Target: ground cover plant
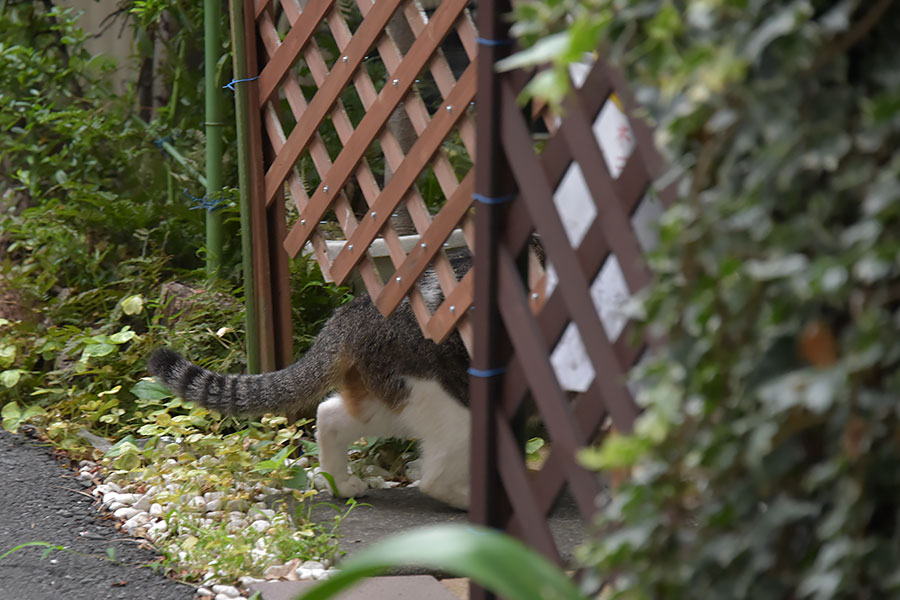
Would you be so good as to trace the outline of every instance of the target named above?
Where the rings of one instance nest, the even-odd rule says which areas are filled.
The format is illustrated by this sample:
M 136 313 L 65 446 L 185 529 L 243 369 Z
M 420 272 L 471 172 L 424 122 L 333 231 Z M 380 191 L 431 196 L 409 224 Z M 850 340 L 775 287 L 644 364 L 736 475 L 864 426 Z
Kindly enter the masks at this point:
M 610 579 L 605 598 L 888 598 L 898 596 L 898 545 L 900 330 L 898 227 L 900 200 L 900 50 L 895 41 L 900 5 L 889 1 L 770 1 L 562 0 L 517 4 L 515 31 L 533 45 L 530 59 L 554 64 L 530 91 L 558 100 L 564 94 L 566 65 L 601 43 L 632 81 L 634 96 L 644 104 L 671 167 L 681 170 L 680 201 L 661 221 L 661 244 L 653 259 L 656 281 L 643 297 L 636 315 L 668 342 L 635 376 L 645 385 L 638 399 L 647 408 L 632 437 L 616 436 L 600 449 L 585 453 L 585 463 L 599 468 L 630 468 L 631 481 L 620 487 L 600 520 L 603 533 L 584 549 L 582 561 Z
M 107 60 L 88 55 L 75 13 L 46 3 L 1 2 L 0 10 L 0 117 L 0 205 L 0 400 L 3 426 L 12 432 L 28 428 L 66 454 L 75 463 L 84 458 L 102 464 L 102 474 L 83 464 L 80 477 L 105 483 L 93 492 L 108 510 L 130 509 L 143 496 L 158 506 L 154 518 L 165 526 L 134 522 L 127 532 L 146 535 L 163 557 L 161 564 L 183 579 L 197 581 L 211 576 L 219 581 L 260 574 L 268 567 L 295 559 L 331 559 L 334 554 L 334 523 L 315 525 L 308 519 L 310 503 L 317 501 L 306 474 L 316 464 L 315 449 L 304 426 L 275 418 L 260 420 L 224 419 L 181 401 L 146 377 L 145 360 L 153 348 L 171 344 L 213 370 L 238 371 L 245 369 L 243 307 L 238 242 L 228 247 L 221 280 L 207 281 L 203 266 L 203 216 L 191 197 L 203 188 L 196 179 L 202 159 L 202 122 L 188 117 L 202 87 L 196 72 L 176 63 L 195 54 L 197 10 L 172 3 L 123 3 L 123 13 L 142 36 L 157 35 L 162 18 L 168 20 L 169 62 L 156 67 L 169 96 L 147 123 L 137 88 L 124 96 L 113 93 Z M 330 311 L 348 298 L 347 290 L 325 283 L 312 261 L 293 262 L 295 346 L 303 350 Z M 227 227 L 236 228 L 235 193 L 228 187 L 220 194 Z M 359 449 L 374 460 L 384 442 Z M 237 512 L 253 520 L 237 527 Z M 341 504 L 335 514 L 338 521 L 347 508 Z M 223 47 L 222 65 L 231 62 Z

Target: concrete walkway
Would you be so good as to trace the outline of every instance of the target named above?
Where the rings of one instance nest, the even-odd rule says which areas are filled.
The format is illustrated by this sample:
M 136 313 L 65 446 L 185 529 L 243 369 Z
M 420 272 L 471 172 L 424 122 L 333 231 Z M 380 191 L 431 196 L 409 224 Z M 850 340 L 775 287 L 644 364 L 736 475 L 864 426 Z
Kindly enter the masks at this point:
M 413 487 L 381 490 L 371 490 L 341 523 L 339 530 L 339 545 L 345 556 L 349 556 L 392 534 L 426 525 L 466 522 L 466 513 L 448 507 L 426 496 Z M 467 599 L 468 587 L 466 580 L 452 579 L 438 582 L 435 576 L 442 577 L 449 575 L 415 568 L 399 568 L 386 577 L 373 578 L 339 596 L 337 600 L 389 600 L 393 599 L 438 600 Z M 551 527 L 557 545 L 565 558 L 569 558 L 574 548 L 585 539 L 586 527 L 571 499 L 563 497 L 552 516 Z M 290 600 L 314 582 L 266 582 L 253 586 L 253 591 L 260 591 L 264 600 Z M 342 506 L 336 501 L 332 507 L 323 502 L 312 510 L 313 520 L 329 523 Z

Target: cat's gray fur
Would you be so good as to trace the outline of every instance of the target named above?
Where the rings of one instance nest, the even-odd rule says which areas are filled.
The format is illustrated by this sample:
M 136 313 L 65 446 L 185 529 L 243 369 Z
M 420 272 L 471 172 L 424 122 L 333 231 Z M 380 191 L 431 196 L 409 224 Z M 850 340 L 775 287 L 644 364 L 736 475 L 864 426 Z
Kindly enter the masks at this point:
M 468 406 L 468 354 L 457 333 L 440 345 L 425 339 L 407 299 L 388 319 L 383 317 L 365 293 L 338 309 L 327 321 L 308 350 L 293 364 L 281 370 L 257 375 L 215 373 L 194 365 L 172 350 L 165 348 L 154 351 L 148 362 L 148 370 L 165 385 L 185 399 L 227 415 L 281 414 L 294 418 L 314 418 L 317 407 L 329 391 L 351 384 L 359 383 L 390 406 L 401 406 L 408 396 L 407 377 L 436 380 L 451 396 Z M 433 311 L 442 299 L 435 276 L 430 270 L 423 279 L 420 290 Z
M 430 435 L 436 439 L 434 457 L 448 454 L 447 458 L 435 459 L 435 479 L 443 472 L 454 469 L 456 479 L 466 479 L 468 431 L 458 432 L 459 441 L 452 440 L 452 432 L 440 430 L 431 434 L 431 424 L 422 424 L 403 413 L 415 385 L 418 398 L 409 411 L 422 413 L 420 407 L 433 401 L 437 412 L 437 403 L 457 402 L 464 414 L 449 406 L 449 414 L 459 415 L 467 429 L 468 375 L 469 356 L 457 332 L 441 345 L 425 339 L 407 299 L 388 319 L 383 317 L 366 294 L 337 309 L 327 321 L 309 349 L 293 364 L 279 371 L 254 375 L 220 374 L 196 366 L 172 350 L 164 348 L 153 352 L 147 367 L 162 383 L 185 399 L 228 415 L 282 414 L 295 419 L 318 416 L 318 436 L 337 427 L 369 434 L 370 429 L 379 429 L 370 435 L 397 435 L 407 433 L 415 437 Z M 346 446 L 339 452 L 336 446 L 345 442 L 340 432 L 334 432 L 329 461 L 334 469 L 341 495 L 357 495 L 364 486 L 346 480 Z M 420 283 L 420 289 L 431 311 L 443 300 L 435 275 L 429 271 Z M 464 506 L 468 493 L 446 492 L 438 481 L 428 480 L 428 485 L 439 490 L 431 494 L 455 505 Z M 453 261 L 458 272 L 467 268 L 471 260 Z M 443 450 L 449 444 L 457 447 L 455 459 Z M 331 390 L 336 392 L 327 405 L 321 404 Z M 447 460 L 465 461 L 463 465 L 447 466 Z M 423 394 L 429 387 L 422 382 L 432 382 L 438 386 Z M 387 410 L 372 408 L 372 404 L 386 406 Z M 423 440 L 423 448 L 427 453 L 429 440 Z M 422 489 L 428 494 L 425 474 Z M 320 452 L 326 449 L 320 441 Z

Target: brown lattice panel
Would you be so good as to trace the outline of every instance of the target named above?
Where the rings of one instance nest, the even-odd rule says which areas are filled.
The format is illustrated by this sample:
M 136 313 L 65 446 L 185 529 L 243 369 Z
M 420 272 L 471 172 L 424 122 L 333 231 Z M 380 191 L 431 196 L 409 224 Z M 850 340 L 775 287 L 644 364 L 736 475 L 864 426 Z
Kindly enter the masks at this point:
M 621 75 L 601 60 L 583 67 L 580 86 L 566 103 L 562 120 L 543 112 L 532 119 L 516 100 L 530 75 L 522 72 L 503 73 L 490 89 L 480 89 L 479 106 L 497 119 L 496 124 L 479 123 L 479 154 L 490 162 L 490 172 L 479 178 L 476 191 L 489 198 L 512 198 L 507 204 L 478 204 L 478 244 L 492 249 L 477 255 L 477 294 L 476 337 L 473 363 L 482 376 L 473 380 L 473 452 L 484 457 L 473 463 L 473 520 L 510 531 L 554 560 L 561 560 L 547 521 L 555 503 L 567 489 L 588 523 L 605 488 L 601 478 L 579 466 L 574 457 L 578 449 L 600 440 L 608 425 L 628 432 L 639 412 L 624 379 L 646 346 L 624 316 L 612 323 L 597 306 L 606 279 L 618 281 L 629 296 L 648 283 L 650 274 L 643 256 L 652 242 L 639 230 L 649 218 L 651 205 L 662 206 L 650 189 L 661 168 L 646 124 L 628 116 L 634 113 Z M 536 473 L 526 468 L 519 425 L 522 412 L 532 403 L 545 424 L 552 451 Z M 528 238 L 534 231 L 540 236 L 554 281 L 528 273 L 523 257 Z M 574 390 L 555 356 L 565 349 L 591 366 L 581 388 Z M 483 31 L 503 39 L 505 26 L 496 16 L 505 12 L 489 3 L 479 24 Z M 602 120 L 619 116 L 616 127 L 605 126 L 629 150 L 613 157 L 601 142 Z M 503 50 L 502 44 L 484 45 L 480 60 L 489 65 Z M 572 204 L 573 188 L 586 199 L 568 219 L 563 208 Z M 539 120 L 550 130 L 542 144 L 534 143 Z M 479 85 L 490 85 L 493 71 L 479 79 Z
M 259 58 L 258 103 L 268 158 L 257 200 L 269 209 L 288 195 L 287 228 L 282 245 L 290 258 L 311 249 L 327 279 L 344 283 L 355 269 L 382 314 L 389 315 L 407 296 L 426 337 L 441 342 L 457 327 L 468 345 L 472 335 L 467 315 L 472 299 L 472 274 L 457 278 L 443 245 L 457 228 L 470 249 L 473 245 L 474 225 L 470 212 L 474 176 L 470 167 L 476 136 L 471 106 L 475 93 L 475 30 L 463 0 L 444 0 L 430 15 L 412 0 L 347 1 L 310 0 L 302 10 L 295 0 L 269 1 L 255 1 L 252 15 L 261 50 Z M 445 299 L 432 315 L 415 283 L 429 266 L 435 271 Z M 406 209 L 416 242 L 406 249 L 392 217 L 400 209 Z M 368 250 L 375 242 L 385 245 L 392 267 L 378 266 Z M 457 42 L 456 77 L 442 48 L 449 36 Z M 397 40 L 400 31 L 409 39 Z

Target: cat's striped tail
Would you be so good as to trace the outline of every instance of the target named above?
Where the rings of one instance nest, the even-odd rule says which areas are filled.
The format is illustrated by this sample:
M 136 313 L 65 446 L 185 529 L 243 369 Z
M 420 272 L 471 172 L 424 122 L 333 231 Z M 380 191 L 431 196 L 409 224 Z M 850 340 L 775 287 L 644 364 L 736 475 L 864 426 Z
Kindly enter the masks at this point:
M 171 349 L 163 348 L 154 351 L 148 361 L 148 370 L 164 385 L 183 398 L 226 415 L 242 415 L 251 416 L 269 413 L 285 415 L 293 420 L 301 418 L 314 418 L 318 405 L 334 385 L 336 366 L 336 354 L 314 344 L 313 348 L 296 362 L 282 370 L 260 374 L 226 374 L 216 373 L 195 365 Z

